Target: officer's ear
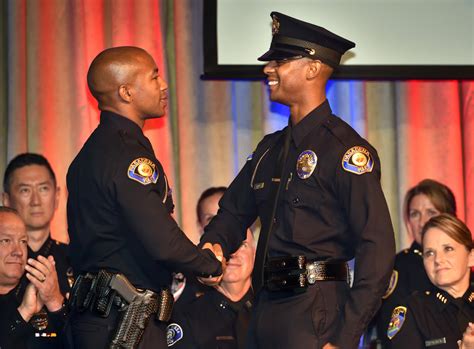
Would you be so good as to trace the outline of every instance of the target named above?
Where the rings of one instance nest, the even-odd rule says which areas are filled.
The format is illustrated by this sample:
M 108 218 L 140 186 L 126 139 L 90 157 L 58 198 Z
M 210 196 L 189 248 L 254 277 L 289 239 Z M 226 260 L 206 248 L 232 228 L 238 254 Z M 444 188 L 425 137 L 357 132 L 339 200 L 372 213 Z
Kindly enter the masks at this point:
M 119 86 L 118 92 L 120 99 L 128 103 L 129 103 L 133 101 L 132 94 L 131 86 L 128 85 L 128 84 L 124 84 Z
M 318 77 L 321 73 L 323 69 L 323 65 L 321 61 L 317 60 L 310 60 L 308 64 L 308 68 L 306 72 L 306 77 L 308 80 L 312 80 Z
M 468 262 L 468 266 L 470 267 L 474 267 L 474 249 L 471 249 L 470 254 L 469 252 Z
M 8 207 L 10 207 L 10 198 L 8 193 L 4 192 L 2 194 L 2 205 Z

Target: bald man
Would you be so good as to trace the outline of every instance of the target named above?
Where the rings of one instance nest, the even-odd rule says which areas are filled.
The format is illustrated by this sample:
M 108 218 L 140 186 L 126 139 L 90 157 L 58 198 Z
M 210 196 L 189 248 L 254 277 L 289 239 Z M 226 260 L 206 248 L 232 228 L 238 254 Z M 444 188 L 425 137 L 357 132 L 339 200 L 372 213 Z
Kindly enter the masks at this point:
M 142 129 L 146 119 L 164 117 L 167 101 L 167 85 L 160 75 L 156 63 L 145 50 L 135 47 L 116 47 L 101 52 L 92 62 L 87 77 L 89 88 L 96 100 L 101 111 L 100 124 L 87 141 L 69 168 L 67 179 L 69 195 L 67 206 L 72 266 L 80 275 L 73 289 L 71 302 L 72 310 L 70 325 L 71 340 L 75 348 L 137 347 L 142 348 L 166 348 L 165 328 L 170 315 L 173 298 L 169 290 L 172 269 L 188 271 L 217 282 L 222 274 L 222 265 L 209 250 L 199 250 L 185 235 L 171 216 L 174 207 L 168 181 L 161 164 L 155 156 L 151 143 L 144 135 Z

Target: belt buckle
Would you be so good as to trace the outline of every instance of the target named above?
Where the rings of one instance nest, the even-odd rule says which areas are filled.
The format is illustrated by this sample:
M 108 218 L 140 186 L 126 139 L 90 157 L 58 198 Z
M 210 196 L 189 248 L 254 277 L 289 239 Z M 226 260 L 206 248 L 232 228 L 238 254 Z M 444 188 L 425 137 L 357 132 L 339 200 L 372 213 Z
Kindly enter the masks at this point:
M 320 269 L 322 268 L 318 268 L 317 262 L 306 263 L 306 277 L 308 284 L 312 285 L 315 284 L 319 277 L 321 271 Z

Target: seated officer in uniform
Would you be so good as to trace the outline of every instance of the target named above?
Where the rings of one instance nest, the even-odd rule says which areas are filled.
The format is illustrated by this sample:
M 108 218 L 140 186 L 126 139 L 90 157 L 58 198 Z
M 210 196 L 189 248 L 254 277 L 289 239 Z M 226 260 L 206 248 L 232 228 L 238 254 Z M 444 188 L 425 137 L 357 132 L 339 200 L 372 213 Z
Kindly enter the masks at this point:
M 208 287 L 197 281 L 194 275 L 187 273 L 186 277 L 183 273 L 179 272 L 180 273 L 175 273 L 173 277 L 172 290 L 175 301 L 174 307 L 174 311 L 179 311 L 199 297 L 203 295 L 208 289 Z M 198 228 L 201 236 L 204 231 L 204 228 L 217 213 L 219 207 L 218 203 L 225 191 L 227 187 L 211 187 L 202 192 L 202 193 L 198 200 L 196 208 Z
M 474 286 L 471 279 L 470 268 L 474 266 L 474 245 L 471 233 L 465 224 L 450 214 L 442 214 L 432 218 L 427 222 L 422 231 L 422 250 L 424 267 L 432 285 L 429 289 L 413 293 L 408 299 L 394 307 L 387 331 L 388 343 L 387 348 L 399 349 L 436 348 L 445 348 L 458 349 L 458 340 L 460 349 L 472 348 L 474 313 Z
M 61 292 L 67 298 L 73 282 L 73 274 L 68 255 L 68 246 L 51 238 L 51 223 L 59 202 L 60 189 L 57 185 L 55 173 L 45 157 L 39 154 L 31 153 L 23 153 L 12 159 L 7 166 L 3 179 L 4 191 L 2 199 L 5 206 L 11 207 L 17 210 L 26 225 L 28 240 L 28 257 L 35 259 L 39 256 L 47 257 L 51 255 L 55 260 Z M 49 342 L 57 340 L 52 333 L 48 333 L 41 324 L 37 326 L 37 335 Z M 47 313 L 43 310 L 34 316 L 39 321 L 33 321 L 34 325 L 44 323 Z
M 452 215 L 456 215 L 456 204 L 454 195 L 450 189 L 445 185 L 434 180 L 428 179 L 424 179 L 406 193 L 404 203 L 404 217 L 407 230 L 413 240 L 413 242 L 409 249 L 405 249 L 396 255 L 394 268 L 389 286 L 384 296 L 382 306 L 376 318 L 378 339 L 385 345 L 387 342 L 386 329 L 390 321 L 391 314 L 394 307 L 415 291 L 424 291 L 430 288 L 431 284 L 425 271 L 423 264 L 421 241 L 421 232 L 425 224 L 429 219 L 442 213 L 447 213 Z
M 28 237 L 25 225 L 17 211 L 7 207 L 0 207 L 0 344 L 0 348 L 5 349 L 62 348 L 61 334 L 66 315 L 63 296 L 60 291 L 55 265 L 55 260 L 51 255 L 47 258 L 40 255 L 35 259 L 27 258 L 27 245 Z M 53 338 L 46 338 L 38 335 L 38 326 L 47 332 Z M 33 316 L 42 310 L 48 315 L 44 318 L 40 319 Z
M 206 349 L 210 348 L 241 349 L 245 348 L 247 328 L 253 301 L 253 295 L 251 289 L 251 276 L 255 254 L 255 245 L 252 233 L 248 230 L 246 239 L 235 253 L 231 255 L 226 267 L 221 283 L 214 289 L 210 289 L 202 296 L 181 311 L 174 313 L 171 323 L 168 327 L 167 339 L 169 347 L 187 349 Z
M 171 314 L 173 297 L 169 289 L 172 270 L 191 272 L 207 277 L 209 283 L 219 282 L 222 272 L 222 264 L 210 250 L 203 250 L 194 245 L 181 230 L 171 215 L 174 207 L 169 182 L 148 138 L 142 133 L 146 119 L 164 117 L 167 101 L 167 85 L 161 77 L 154 59 L 143 49 L 135 47 L 116 47 L 102 51 L 92 62 L 87 75 L 88 86 L 101 111 L 100 122 L 70 166 L 67 174 L 68 200 L 68 214 L 71 260 L 78 277 L 73 289 L 70 303 L 71 311 L 68 332 L 75 348 L 131 347 L 160 349 L 166 347 L 166 324 Z
M 272 100 L 289 106 L 290 114 L 288 127 L 263 138 L 221 200 L 219 213 L 209 224 L 201 241 L 202 245 L 228 256 L 238 249 L 245 236 L 246 229 L 259 217 L 262 224 L 252 278 L 256 299 L 249 335 L 249 348 L 288 348 L 297 349 L 338 347 L 342 349 L 357 348 L 361 335 L 380 305 L 392 271 L 395 248 L 393 229 L 380 182 L 381 168 L 376 150 L 341 119 L 333 115 L 325 91 L 327 81 L 338 66 L 342 55 L 356 44 L 320 27 L 273 11 L 271 15 L 273 37 L 269 51 L 258 59 L 268 62 L 264 68 Z M 347 261 L 356 258 L 353 287 L 349 287 Z

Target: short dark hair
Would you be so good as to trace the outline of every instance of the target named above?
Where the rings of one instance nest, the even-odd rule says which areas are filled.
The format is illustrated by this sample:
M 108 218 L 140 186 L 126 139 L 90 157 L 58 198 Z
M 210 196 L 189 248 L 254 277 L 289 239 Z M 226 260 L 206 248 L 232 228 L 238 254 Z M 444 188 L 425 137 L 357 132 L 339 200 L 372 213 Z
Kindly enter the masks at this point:
M 220 193 L 224 194 L 227 188 L 223 186 L 219 187 L 211 187 L 205 190 L 201 195 L 198 200 L 196 209 L 198 221 L 202 224 L 201 219 L 202 207 L 202 202 L 206 199 L 214 195 L 215 194 Z
M 408 191 L 405 197 L 404 207 L 404 211 L 405 217 L 409 217 L 410 204 L 413 198 L 419 194 L 423 194 L 427 196 L 433 204 L 437 210 L 441 213 L 447 213 L 456 216 L 456 204 L 455 197 L 453 193 L 450 188 L 443 184 L 434 180 L 430 179 L 424 179 L 415 186 Z
M 12 179 L 14 171 L 20 168 L 31 165 L 37 165 L 45 167 L 48 171 L 52 179 L 55 186 L 56 186 L 56 177 L 54 172 L 50 164 L 46 158 L 42 155 L 34 153 L 22 153 L 13 158 L 9 163 L 5 171 L 3 183 L 3 188 L 6 193 L 10 194 Z
M 13 208 L 6 206 L 0 206 L 0 214 L 10 213 L 16 216 L 23 222 L 23 218 L 22 218 L 17 210 Z
M 0 213 L 11 213 L 16 215 L 20 217 L 18 211 L 16 209 L 6 206 L 0 206 Z

